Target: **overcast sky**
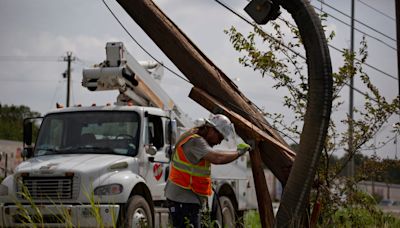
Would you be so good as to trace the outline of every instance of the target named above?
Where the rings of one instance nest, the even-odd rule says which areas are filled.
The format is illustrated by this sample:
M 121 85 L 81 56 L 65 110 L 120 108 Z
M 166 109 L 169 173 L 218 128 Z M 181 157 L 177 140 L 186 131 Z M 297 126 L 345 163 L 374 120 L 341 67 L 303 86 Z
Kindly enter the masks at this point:
M 81 86 L 82 69 L 105 60 L 105 44 L 109 41 L 122 41 L 133 56 L 138 60 L 152 60 L 149 56 L 138 47 L 114 19 L 101 0 L 0 0 L 0 69 L 0 104 L 26 105 L 43 114 L 50 109 L 54 108 L 56 103 L 66 103 L 66 80 L 61 77 L 67 65 L 63 58 L 69 50 L 78 60 L 73 62 L 71 104 L 90 105 L 95 102 L 99 105 L 115 101 L 117 92 L 90 92 Z M 240 55 L 234 50 L 223 30 L 234 26 L 243 32 L 251 31 L 250 26 L 212 0 L 156 0 L 157 4 L 220 69 L 237 84 L 240 90 L 257 105 L 267 111 L 292 115 L 286 110 L 282 109 L 282 93 L 271 88 L 272 82 L 249 69 L 244 68 L 236 61 Z M 371 0 L 356 0 L 356 19 L 377 30 L 376 32 L 356 22 L 356 27 L 375 38 L 367 37 L 369 52 L 368 63 L 397 78 L 397 65 L 396 52 L 388 46 L 396 47 L 396 43 L 388 37 L 396 39 L 394 0 L 375 1 Z M 191 86 L 166 70 L 162 85 L 175 102 L 193 118 L 207 117 L 208 112 L 187 97 Z M 176 71 L 180 73 L 167 58 L 116 2 L 107 0 L 107 3 L 138 42 L 158 59 Z M 398 94 L 398 81 L 386 75 L 365 67 L 373 80 L 390 101 Z M 310 3 L 349 24 L 351 19 L 328 6 L 333 7 L 345 14 L 350 14 L 350 0 L 325 0 L 326 6 L 316 0 Z M 348 48 L 350 44 L 350 28 L 337 20 L 329 19 L 327 23 L 330 30 L 334 30 L 337 35 L 331 44 L 338 48 Z M 397 152 L 397 145 L 392 141 L 377 152 L 384 156 L 394 157 Z M 245 17 L 243 9 L 249 1 L 243 0 L 228 0 L 227 4 Z M 394 137 L 389 132 L 390 126 L 398 117 L 391 117 L 391 122 L 377 135 L 377 141 L 385 141 L 387 137 Z M 331 49 L 333 68 L 334 72 L 341 63 L 340 53 Z M 348 103 L 336 114 L 338 118 L 344 116 L 348 111 Z M 362 96 L 355 92 L 355 107 L 361 107 Z M 355 43 L 356 49 L 363 34 L 355 31 Z M 342 91 L 343 99 L 347 102 L 348 92 L 347 88 Z M 359 85 L 356 79 L 355 88 Z

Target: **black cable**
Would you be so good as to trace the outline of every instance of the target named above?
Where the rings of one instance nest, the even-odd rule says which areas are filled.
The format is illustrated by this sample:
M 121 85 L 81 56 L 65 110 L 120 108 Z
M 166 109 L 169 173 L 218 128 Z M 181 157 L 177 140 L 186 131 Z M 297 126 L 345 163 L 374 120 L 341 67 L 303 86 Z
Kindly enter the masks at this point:
M 157 59 L 140 44 L 131 34 L 125 27 L 122 23 L 114 13 L 104 0 L 101 0 L 115 19 L 125 31 L 136 44 L 148 55 L 155 61 L 173 74 L 190 84 L 192 84 L 191 82 L 168 67 L 162 63 L 162 62 Z
M 235 15 L 242 19 L 253 27 L 256 26 L 255 24 L 246 19 L 238 13 L 223 3 L 218 0 L 213 0 L 215 1 L 225 8 L 227 9 Z M 371 65 L 367 63 L 362 63 L 360 59 L 355 58 L 355 60 L 359 61 L 359 63 L 363 64 L 393 79 L 398 80 L 395 76 L 391 75 L 390 74 L 383 71 L 378 68 Z M 345 52 L 330 44 L 328 44 L 329 46 L 330 47 L 339 52 L 343 54 Z M 284 22 L 286 22 L 285 20 L 279 17 L 278 19 L 279 19 Z M 292 26 L 296 26 L 291 23 L 287 21 L 287 23 L 291 25 Z M 284 47 L 285 47 L 290 50 L 292 51 L 294 51 L 285 45 Z M 276 40 L 276 39 L 269 35 L 269 37 L 270 37 Z M 304 59 L 306 58 L 300 55 L 298 56 L 300 56 Z M 297 52 L 293 52 L 296 53 L 297 55 Z
M 228 10 L 237 16 L 242 19 L 250 25 L 254 27 L 256 26 L 255 24 L 249 21 L 242 16 L 238 13 L 233 10 L 218 0 L 213 0 L 215 1 Z M 356 60 L 363 64 L 383 74 L 396 80 L 398 80 L 396 77 L 390 74 L 383 71 L 378 68 L 367 63 L 362 63 L 360 59 L 355 58 L 355 60 Z M 285 45 L 282 45 L 286 48 L 299 56 L 303 59 L 305 60 L 306 58 L 297 52 L 296 52 L 290 48 Z M 328 44 L 329 46 L 330 47 L 339 52 L 343 54 L 345 52 L 330 44 Z M 263 31 L 265 33 L 271 38 L 280 43 L 280 42 L 275 39 L 275 38 Z M 283 19 L 279 18 L 277 18 L 283 21 L 285 21 Z M 290 25 L 295 26 L 289 22 L 288 22 Z M 250 0 L 246 0 L 248 1 Z
M 396 21 L 396 19 L 379 10 L 374 7 L 373 7 L 366 3 L 360 0 L 357 1 L 364 5 L 373 10 L 386 17 L 394 21 Z
M 236 12 L 224 3 L 218 0 L 213 0 L 215 1 L 223 7 L 238 17 L 243 20 L 247 23 L 253 27 L 257 28 L 264 32 L 268 37 L 274 40 L 281 45 L 292 52 L 293 53 L 298 56 L 305 60 L 306 60 L 306 57 L 298 52 L 289 47 L 285 44 L 281 42 L 275 38 L 271 35 L 264 31 L 254 23 L 252 22 L 251 22 L 243 16 Z
M 369 33 L 366 33 L 360 30 L 361 29 L 354 28 L 354 30 L 359 32 L 365 35 L 366 36 L 371 38 L 377 41 L 394 50 L 395 51 L 397 51 L 397 48 L 394 47 L 380 39 L 368 34 Z M 325 12 L 327 15 L 348 26 L 352 26 L 346 22 L 345 22 L 342 20 L 332 15 Z M 324 12 L 322 11 L 318 8 L 314 6 L 313 7 L 319 11 Z
M 364 63 L 360 60 L 356 58 L 353 59 L 356 60 L 360 63 L 369 67 L 372 69 L 373 69 L 384 75 L 389 77 L 397 81 L 399 79 L 394 76 L 381 70 L 380 69 L 365 62 Z M 344 52 L 344 51 L 330 44 L 328 44 L 328 46 L 339 52 L 343 54 Z M 284 22 L 289 24 L 290 25 L 295 27 L 295 25 L 294 25 L 288 21 L 286 21 L 280 17 L 278 19 Z M 322 10 L 321 12 L 323 12 Z
M 381 70 L 380 69 L 365 62 L 364 63 L 360 60 L 356 58 L 353 59 L 356 60 L 360 63 L 369 67 L 372 69 L 373 69 L 384 75 L 389 77 L 397 81 L 399 79 L 394 76 Z M 345 52 L 336 47 L 330 44 L 328 44 L 329 46 L 330 47 L 339 52 L 343 54 Z
M 248 20 L 238 13 L 236 12 L 225 4 L 218 0 L 213 0 L 215 1 L 229 11 L 252 26 L 255 27 L 256 25 Z M 396 80 L 398 80 L 397 78 L 367 63 L 363 63 L 358 59 L 354 59 L 365 65 L 379 72 Z M 367 95 L 360 90 L 358 89 L 353 86 L 354 90 L 362 95 L 367 96 Z M 253 116 L 249 114 L 249 117 L 253 119 L 253 121 L 260 123 L 258 119 Z M 343 51 L 338 48 L 334 47 L 334 46 L 329 44 L 329 46 L 342 53 L 344 53 Z M 240 107 L 235 107 L 235 105 L 230 103 L 231 107 L 234 107 L 241 112 L 243 112 Z M 290 48 L 285 45 L 284 46 L 284 47 L 293 52 L 297 54 L 298 53 L 294 51 Z M 252 102 L 251 102 L 254 106 L 260 110 L 262 110 Z M 378 101 L 372 98 L 370 99 L 374 101 L 378 103 Z M 272 39 L 276 40 L 275 38 L 269 35 L 269 37 L 274 38 Z M 293 26 L 295 26 L 289 22 L 288 23 Z M 279 18 L 280 20 L 284 21 L 283 19 Z M 300 55 L 298 55 L 304 58 L 304 59 L 306 58 Z M 349 84 L 345 83 L 346 85 L 350 86 Z M 265 33 L 268 35 L 266 32 Z
M 396 42 L 396 39 L 393 38 L 374 28 L 356 19 L 353 20 L 360 24 L 379 34 L 395 42 Z M 337 12 L 351 19 L 352 17 L 349 15 L 328 4 L 323 1 L 319 0 L 316 0 L 327 6 Z M 334 18 L 349 26 L 349 27 L 351 26 L 337 18 Z M 358 31 L 365 34 L 369 36 L 371 35 L 364 33 L 366 32 L 360 31 Z M 328 12 L 327 14 L 329 15 Z M 316 8 L 315 6 L 314 8 Z M 356 28 L 355 30 L 357 30 Z
M 387 144 L 395 139 L 396 139 L 397 135 L 394 136 L 386 141 L 382 143 L 383 144 L 378 147 L 377 148 L 375 144 L 373 148 L 360 148 L 361 150 L 366 151 L 371 150 L 375 150 L 380 149 L 386 146 Z

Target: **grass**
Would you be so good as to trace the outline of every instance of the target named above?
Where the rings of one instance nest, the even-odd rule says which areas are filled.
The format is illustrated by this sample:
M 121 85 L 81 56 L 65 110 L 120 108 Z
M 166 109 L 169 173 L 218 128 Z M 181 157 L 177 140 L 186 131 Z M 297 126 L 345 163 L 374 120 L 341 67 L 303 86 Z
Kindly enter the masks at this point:
M 258 211 L 254 210 L 249 210 L 251 211 L 247 211 L 244 215 L 244 226 L 245 228 L 249 227 L 253 228 L 257 228 L 261 227 L 260 217 Z
M 320 218 L 317 227 L 400 227 L 400 219 L 393 216 L 387 213 L 384 213 L 377 208 L 372 212 L 360 207 L 349 207 L 337 211 L 329 218 Z M 35 204 L 27 188 L 23 185 L 22 192 L 17 193 L 29 202 L 30 207 L 23 205 L 17 200 L 15 200 L 18 211 L 18 215 L 23 225 L 30 225 L 33 227 L 45 227 L 44 222 L 44 217 L 42 214 L 42 208 Z M 93 191 L 86 191 L 86 196 L 90 203 L 92 215 L 95 219 L 97 227 L 105 227 L 103 223 L 102 217 L 99 206 L 99 202 L 96 202 Z M 262 228 L 258 211 L 254 210 L 245 212 L 243 218 L 237 221 L 243 221 L 243 226 L 253 228 Z M 68 227 L 74 227 L 70 211 L 66 208 L 63 208 L 51 214 L 58 222 L 63 222 Z M 202 216 L 202 224 L 211 224 L 206 226 L 211 228 L 218 227 L 216 221 L 210 221 L 210 218 L 206 216 Z M 117 227 L 117 217 L 115 212 L 112 208 L 112 221 L 115 227 Z M 56 205 L 54 201 L 52 205 Z M 75 227 L 80 227 L 79 224 Z
M 27 207 L 20 202 L 16 199 L 14 200 L 16 205 L 18 209 L 18 213 L 17 215 L 23 225 L 30 225 L 35 228 L 40 227 L 45 227 L 44 221 L 44 217 L 40 207 L 36 205 L 36 204 L 25 185 L 21 184 L 22 188 L 22 192 L 17 192 L 18 195 L 27 200 L 30 207 Z M 105 227 L 103 223 L 102 217 L 100 211 L 99 202 L 96 202 L 93 191 L 85 191 L 85 195 L 89 201 L 91 206 L 91 213 L 94 218 L 96 222 L 96 226 L 101 228 Z M 50 215 L 52 215 L 56 220 L 56 222 L 63 223 L 65 224 L 65 227 L 80 227 L 80 225 L 74 226 L 71 215 L 70 211 L 66 208 L 61 208 L 57 211 L 51 211 Z M 116 228 L 117 226 L 117 221 L 116 214 L 113 208 L 111 208 L 111 212 L 113 227 Z M 55 206 L 60 206 L 60 204 L 56 204 L 50 199 L 48 200 Z

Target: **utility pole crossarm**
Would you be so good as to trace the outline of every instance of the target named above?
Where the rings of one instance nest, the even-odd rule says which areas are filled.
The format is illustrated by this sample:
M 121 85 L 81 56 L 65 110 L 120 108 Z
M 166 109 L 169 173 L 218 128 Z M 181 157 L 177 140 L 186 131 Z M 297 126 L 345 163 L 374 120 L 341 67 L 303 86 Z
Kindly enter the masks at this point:
M 211 112 L 215 112 L 216 109 L 218 113 L 226 115 L 234 124 L 236 131 L 242 133 L 240 136 L 243 138 L 252 139 L 256 141 L 265 141 L 269 143 L 278 149 L 282 150 L 284 154 L 286 154 L 288 159 L 292 159 L 295 157 L 295 153 L 288 147 L 272 137 L 244 118 L 238 114 L 233 111 L 228 109 L 222 104 L 202 90 L 194 87 L 190 92 L 189 97 L 207 109 Z

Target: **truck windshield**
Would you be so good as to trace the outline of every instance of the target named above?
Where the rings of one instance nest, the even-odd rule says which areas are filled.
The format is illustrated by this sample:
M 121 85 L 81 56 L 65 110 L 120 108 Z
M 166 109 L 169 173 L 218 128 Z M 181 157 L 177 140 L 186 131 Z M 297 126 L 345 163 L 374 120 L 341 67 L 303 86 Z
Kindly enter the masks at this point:
M 132 156 L 136 156 L 138 147 L 140 119 L 138 114 L 134 112 L 112 111 L 99 111 L 95 112 L 92 111 L 88 112 L 79 112 L 59 113 L 47 115 L 44 119 L 39 133 L 35 148 L 35 156 L 55 154 L 68 154 L 77 153 L 81 154 L 92 153 L 101 153 L 125 155 Z

